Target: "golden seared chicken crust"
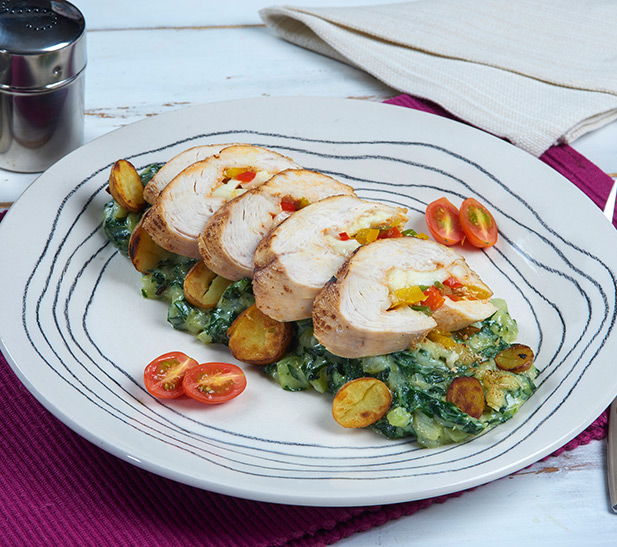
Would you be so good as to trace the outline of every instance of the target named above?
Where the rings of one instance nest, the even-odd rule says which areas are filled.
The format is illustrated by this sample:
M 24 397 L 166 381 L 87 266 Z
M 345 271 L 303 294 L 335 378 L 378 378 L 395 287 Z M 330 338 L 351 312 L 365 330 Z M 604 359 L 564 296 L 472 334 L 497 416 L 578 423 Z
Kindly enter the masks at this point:
M 235 145 L 223 149 L 220 153 L 191 165 L 169 182 L 151 208 L 144 228 L 156 243 L 167 250 L 186 257 L 200 258 L 198 238 L 212 214 L 232 197 L 233 193 L 229 191 L 230 171 L 237 170 L 250 169 L 256 174 L 253 180 L 247 183 L 238 182 L 233 186 L 243 191 L 258 186 L 282 170 L 301 168 L 289 158 L 270 150 L 249 145 Z
M 193 147 L 183 151 L 166 162 L 146 185 L 143 191 L 143 197 L 148 203 L 153 204 L 159 196 L 163 189 L 183 170 L 196 162 L 201 161 L 218 153 L 225 148 L 233 145 L 231 144 L 213 144 Z
M 412 344 L 422 339 L 432 329 L 456 330 L 494 314 L 496 307 L 486 299 L 469 301 L 455 301 L 445 298 L 443 305 L 431 315 L 412 309 L 409 305 L 393 306 L 392 292 L 398 288 L 394 280 L 420 278 L 424 281 L 432 277 L 445 279 L 455 273 L 461 282 L 485 287 L 490 292 L 461 256 L 451 249 L 432 241 L 408 237 L 379 240 L 360 248 L 348 259 L 330 282 L 316 296 L 312 313 L 315 336 L 328 350 L 337 355 L 353 358 L 385 354 L 406 349 Z
M 212 215 L 199 237 L 199 247 L 202 258 L 211 270 L 228 279 L 235 280 L 253 276 L 255 251 L 259 243 L 268 232 L 292 214 L 295 208 L 300 209 L 309 204 L 333 195 L 353 195 L 353 188 L 321 173 L 302 169 L 289 169 L 276 174 L 264 184 L 237 197 L 225 204 Z
M 257 247 L 255 254 L 255 267 L 253 279 L 253 287 L 257 306 L 266 314 L 280 321 L 291 321 L 311 317 L 314 298 L 329 279 L 338 270 L 345 260 L 361 243 L 352 237 L 340 238 L 343 233 L 352 235 L 358 231 L 374 225 L 404 225 L 407 221 L 406 209 L 368 201 L 349 195 L 329 197 L 307 206 L 295 213 L 267 234 Z

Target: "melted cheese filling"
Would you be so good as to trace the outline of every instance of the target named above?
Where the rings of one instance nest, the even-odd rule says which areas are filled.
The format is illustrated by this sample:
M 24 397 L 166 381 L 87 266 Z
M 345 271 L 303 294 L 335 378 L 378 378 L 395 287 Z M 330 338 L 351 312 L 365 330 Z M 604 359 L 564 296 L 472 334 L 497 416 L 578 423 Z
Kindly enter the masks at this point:
M 345 228 L 345 232 L 351 237 L 352 237 L 361 230 L 381 226 L 389 225 L 393 221 L 391 212 L 377 209 L 378 210 L 373 210 L 367 211 L 361 215 Z
M 430 286 L 437 282 L 442 282 L 451 277 L 455 277 L 461 280 L 466 277 L 466 272 L 463 267 L 453 264 L 448 269 L 440 268 L 430 271 L 418 271 L 397 269 L 393 269 L 386 275 L 386 284 L 391 292 L 407 287 L 416 286 Z
M 354 239 L 354 235 L 361 230 L 386 226 L 391 226 L 400 224 L 402 220 L 399 216 L 393 217 L 391 211 L 387 211 L 380 209 L 371 209 L 363 213 L 346 226 L 340 229 L 335 233 L 331 233 L 327 234 L 330 246 L 334 252 L 343 256 L 349 256 L 354 250 L 360 246 L 360 243 Z M 339 233 L 344 232 L 351 238 L 348 240 L 341 240 Z
M 212 197 L 217 197 L 228 201 L 236 197 L 245 193 L 248 189 L 241 186 L 243 182 L 233 178 L 217 187 L 212 193 Z M 248 187 L 253 188 L 262 184 L 271 178 L 272 174 L 267 171 L 258 171 L 253 179 L 248 183 L 243 183 Z

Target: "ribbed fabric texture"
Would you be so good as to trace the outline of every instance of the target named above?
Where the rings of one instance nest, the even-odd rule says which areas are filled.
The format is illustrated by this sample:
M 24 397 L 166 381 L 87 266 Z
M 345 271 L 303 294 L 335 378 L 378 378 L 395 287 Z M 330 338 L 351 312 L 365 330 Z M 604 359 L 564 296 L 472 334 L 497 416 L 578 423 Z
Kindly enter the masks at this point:
M 617 118 L 617 76 L 614 53 L 617 49 L 617 4 L 612 0 L 442 0 L 420 0 L 373 6 L 329 7 L 324 8 L 275 6 L 262 10 L 260 14 L 265 23 L 285 40 L 360 68 L 398 91 L 433 100 L 463 120 L 491 133 L 505 138 L 538 157 L 553 144 L 572 141 L 583 134 Z
M 15 547 L 61 546 L 160 547 L 195 545 L 202 547 L 260 547 L 279 546 L 312 547 L 330 545 L 341 539 L 404 516 L 408 516 L 435 503 L 442 503 L 462 492 L 430 499 L 392 505 L 348 508 L 323 508 L 280 505 L 243 500 L 197 489 L 162 478 L 122 461 L 91 444 L 70 430 L 44 409 L 18 380 L 4 358 L 0 354 L 0 414 L 2 418 L 0 440 L 0 545 Z M 548 151 L 541 159 L 562 173 L 602 207 L 607 196 L 612 181 L 595 166 L 568 146 L 559 146 Z M 608 419 L 605 411 L 586 431 L 557 451 L 555 455 L 606 436 Z M 389 103 L 443 114 L 438 107 L 408 96 L 394 98 Z
M 598 206 L 603 209 L 613 183 L 613 179 L 569 145 L 562 144 L 558 146 L 553 146 L 538 158 L 572 182 Z M 400 95 L 384 102 L 390 104 L 397 105 L 432 113 L 458 121 L 464 121 L 457 118 L 435 103 L 407 95 Z M 612 222 L 617 222 L 617 210 Z

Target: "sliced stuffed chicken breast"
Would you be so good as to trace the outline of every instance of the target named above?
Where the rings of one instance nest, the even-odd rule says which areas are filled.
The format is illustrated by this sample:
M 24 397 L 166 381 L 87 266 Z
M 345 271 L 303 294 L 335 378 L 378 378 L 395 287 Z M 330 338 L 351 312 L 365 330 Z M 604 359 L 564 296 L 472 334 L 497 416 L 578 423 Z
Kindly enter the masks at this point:
M 266 183 L 239 196 L 220 207 L 211 217 L 199 237 L 199 247 L 203 260 L 210 270 L 227 279 L 236 280 L 253 276 L 255 251 L 259 243 L 268 232 L 296 211 L 305 207 L 309 204 L 334 195 L 353 195 L 353 188 L 321 173 L 302 169 L 285 170 L 275 175 Z
M 461 256 L 450 248 L 432 241 L 409 237 L 400 238 L 380 240 L 360 248 L 349 258 L 333 278 L 316 297 L 312 313 L 315 337 L 332 353 L 345 357 L 354 358 L 385 354 L 406 349 L 436 328 L 442 331 L 455 331 L 495 314 L 496 307 L 488 300 L 493 294 Z
M 297 211 L 268 233 L 257 247 L 254 258 L 253 288 L 257 307 L 268 316 L 280 321 L 292 321 L 310 317 L 314 298 L 329 279 L 358 247 L 380 237 L 384 237 L 399 231 L 407 221 L 406 209 L 363 200 L 351 195 L 329 197 L 309 205 Z
M 163 189 L 183 170 L 193 164 L 219 153 L 223 149 L 233 145 L 229 143 L 227 144 L 217 144 L 196 146 L 183 151 L 172 158 L 164 164 L 144 188 L 143 195 L 146 202 L 153 204 L 159 196 Z
M 235 197 L 264 183 L 275 174 L 286 169 L 301 168 L 289 158 L 270 150 L 249 145 L 234 145 L 224 149 L 218 154 L 192 164 L 178 175 L 167 185 L 151 208 L 143 227 L 157 244 L 169 251 L 192 258 L 200 258 L 198 239 L 208 220 L 217 209 Z

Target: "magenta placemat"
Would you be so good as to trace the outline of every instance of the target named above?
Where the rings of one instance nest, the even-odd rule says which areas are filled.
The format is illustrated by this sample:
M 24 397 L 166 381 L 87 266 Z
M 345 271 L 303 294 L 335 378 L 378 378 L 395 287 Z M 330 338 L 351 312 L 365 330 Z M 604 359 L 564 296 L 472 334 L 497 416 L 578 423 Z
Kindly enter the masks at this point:
M 43 408 L 18 380 L 0 353 L 0 414 L 2 421 L 0 440 L 0 543 L 17 547 L 42 545 L 137 546 L 165 547 L 187 544 L 208 547 L 323 546 L 403 516 L 408 516 L 435 503 L 442 503 L 462 492 L 425 500 L 391 505 L 348 508 L 320 508 L 282 505 L 244 500 L 201 490 L 165 479 L 133 466 L 99 449 L 70 430 Z M 541 159 L 573 182 L 597 204 L 603 206 L 613 180 L 569 146 L 557 146 L 547 151 Z M 589 428 L 553 455 L 607 436 L 607 415 L 606 411 Z M 401 96 L 387 102 L 447 116 L 439 107 L 408 96 Z

